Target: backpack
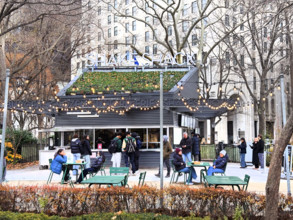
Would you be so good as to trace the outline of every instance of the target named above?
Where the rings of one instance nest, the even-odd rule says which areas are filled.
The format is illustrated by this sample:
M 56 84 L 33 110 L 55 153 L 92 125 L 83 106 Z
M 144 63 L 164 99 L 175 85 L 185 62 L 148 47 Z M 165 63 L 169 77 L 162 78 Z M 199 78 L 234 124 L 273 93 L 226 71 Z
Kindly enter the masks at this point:
M 112 154 L 115 153 L 116 153 L 117 149 L 117 143 L 119 139 L 114 139 L 112 140 L 111 141 L 111 142 L 108 148 L 108 152 Z
M 129 153 L 135 152 L 136 148 L 136 146 L 134 142 L 137 140 L 134 140 L 136 139 L 130 138 L 126 140 L 126 152 Z

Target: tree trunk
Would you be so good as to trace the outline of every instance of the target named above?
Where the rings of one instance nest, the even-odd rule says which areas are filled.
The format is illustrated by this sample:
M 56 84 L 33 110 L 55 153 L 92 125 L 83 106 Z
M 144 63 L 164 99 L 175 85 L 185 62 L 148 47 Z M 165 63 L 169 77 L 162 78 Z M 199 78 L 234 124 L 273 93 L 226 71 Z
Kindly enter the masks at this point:
M 259 130 L 258 134 L 260 134 L 264 136 L 265 132 L 265 122 L 266 124 L 265 119 L 265 109 L 262 107 L 259 108 L 263 110 L 259 110 L 258 112 L 259 124 Z
M 272 156 L 270 166 L 269 172 L 266 185 L 266 200 L 265 219 L 269 220 L 273 220 L 277 219 L 278 215 L 279 188 L 280 184 L 281 167 L 282 163 L 282 157 L 288 143 L 293 133 L 293 113 L 291 113 L 289 118 L 284 128 L 282 129 L 281 134 L 279 139 L 276 143 Z

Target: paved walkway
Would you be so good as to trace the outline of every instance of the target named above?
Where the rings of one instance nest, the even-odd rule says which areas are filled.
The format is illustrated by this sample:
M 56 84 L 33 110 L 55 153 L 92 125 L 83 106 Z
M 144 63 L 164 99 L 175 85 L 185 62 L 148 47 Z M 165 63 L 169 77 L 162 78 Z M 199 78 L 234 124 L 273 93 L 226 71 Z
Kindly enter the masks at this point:
M 34 166 L 19 170 L 8 170 L 6 178 L 9 181 L 5 184 L 12 185 L 45 185 L 50 172 L 50 170 L 39 170 L 38 166 Z M 239 169 L 240 165 L 237 163 L 228 163 L 226 171 L 226 175 L 231 176 L 237 176 L 243 179 L 246 173 L 250 176 L 250 181 L 248 191 L 260 193 L 265 193 L 265 186 L 267 178 L 268 169 L 264 172 L 252 169 L 254 167 L 248 167 L 245 169 Z M 147 171 L 146 179 L 145 180 L 148 185 L 153 185 L 159 187 L 160 179 L 154 175 L 159 171 L 156 169 L 143 169 L 140 171 Z M 286 180 L 281 180 L 280 192 L 287 193 L 287 184 Z M 129 181 L 130 185 L 134 185 L 138 183 L 139 174 L 135 176 L 130 176 Z M 61 175 L 53 174 L 52 184 L 58 184 L 61 179 Z M 193 187 L 203 187 L 203 185 L 199 183 L 199 178 L 200 168 L 195 168 L 198 176 L 196 183 Z M 164 178 L 164 185 L 169 185 L 170 178 Z M 178 184 L 183 184 L 183 175 L 179 179 Z M 291 180 L 291 192 L 293 189 L 293 180 Z M 106 169 L 106 173 L 109 174 L 109 169 Z M 166 170 L 164 172 L 166 175 Z

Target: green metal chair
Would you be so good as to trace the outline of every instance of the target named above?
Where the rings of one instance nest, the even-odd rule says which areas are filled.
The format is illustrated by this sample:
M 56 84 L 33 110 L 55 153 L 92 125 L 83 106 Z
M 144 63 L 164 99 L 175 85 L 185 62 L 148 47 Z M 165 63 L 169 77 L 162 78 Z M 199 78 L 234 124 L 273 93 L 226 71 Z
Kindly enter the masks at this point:
M 225 171 L 223 173 L 219 172 L 221 173 L 216 172 L 212 174 L 214 175 L 215 174 L 220 174 L 222 176 L 226 176 L 226 174 L 225 173 L 228 162 L 227 162 L 223 170 Z
M 104 176 L 102 175 L 106 176 L 106 171 L 105 173 L 106 165 L 105 167 L 106 159 L 105 161 L 100 169 L 101 170 L 96 171 L 98 172 L 93 172 L 89 174 L 91 177 L 97 176 L 96 175 L 100 172 L 101 172 L 101 176 Z
M 244 180 L 246 183 L 246 185 L 243 185 L 243 189 L 241 190 L 244 190 L 244 187 L 246 192 L 247 190 L 250 178 L 250 176 L 246 174 Z
M 115 174 L 128 174 L 129 172 L 129 167 L 110 167 L 110 175 Z
M 138 186 L 143 186 L 144 184 L 145 179 L 146 175 L 146 171 L 141 173 L 140 174 L 139 178 L 139 182 Z
M 49 169 L 52 171 L 50 172 L 47 182 L 48 185 L 52 180 L 53 174 L 54 174 L 52 170 L 51 169 L 51 167 L 52 159 L 49 159 Z
M 179 178 L 179 175 L 180 177 L 183 173 L 184 174 L 184 183 L 186 184 L 187 177 L 188 173 L 184 173 L 178 171 L 177 172 L 173 163 L 173 160 L 171 160 L 171 164 L 172 170 L 173 172 L 170 180 L 170 184 L 175 183 L 177 183 Z M 176 182 L 175 180 L 176 178 Z

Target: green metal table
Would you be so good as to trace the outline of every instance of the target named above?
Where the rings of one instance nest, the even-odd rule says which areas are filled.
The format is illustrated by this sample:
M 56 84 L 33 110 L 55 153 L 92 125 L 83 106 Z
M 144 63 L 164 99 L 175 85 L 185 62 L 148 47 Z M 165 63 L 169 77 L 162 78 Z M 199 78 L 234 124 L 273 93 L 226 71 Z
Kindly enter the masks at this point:
M 207 167 L 211 166 L 210 165 L 210 163 L 206 162 L 202 162 L 194 164 L 193 162 L 189 162 L 188 161 L 187 166 L 197 167 L 201 167 L 205 168 L 201 170 L 200 173 L 200 183 L 202 183 L 202 175 L 203 175 L 202 171 L 205 171 L 207 174 Z
M 228 185 L 232 186 L 232 187 L 234 191 L 234 186 L 238 187 L 238 188 L 240 192 L 240 185 L 247 185 L 248 183 L 236 176 L 205 176 L 206 184 L 209 186 L 214 185 L 216 189 L 219 185 Z
M 89 187 L 94 184 L 100 185 L 98 186 L 101 187 L 101 185 L 109 185 L 114 186 L 112 185 L 117 185 L 121 184 L 121 186 L 124 186 L 124 182 L 125 176 L 95 176 L 93 177 L 88 179 L 81 182 L 81 184 L 89 184 Z
M 84 168 L 87 163 L 88 162 L 84 162 L 82 163 L 63 163 L 64 166 L 66 166 L 65 171 L 63 173 L 63 178 L 62 176 L 61 184 L 64 184 L 64 181 L 65 175 L 69 166 L 77 165 L 81 167 L 81 173 L 83 178 L 84 178 L 83 176 L 83 172 Z

